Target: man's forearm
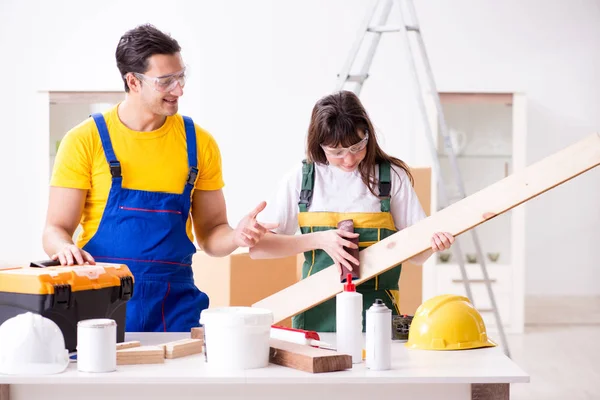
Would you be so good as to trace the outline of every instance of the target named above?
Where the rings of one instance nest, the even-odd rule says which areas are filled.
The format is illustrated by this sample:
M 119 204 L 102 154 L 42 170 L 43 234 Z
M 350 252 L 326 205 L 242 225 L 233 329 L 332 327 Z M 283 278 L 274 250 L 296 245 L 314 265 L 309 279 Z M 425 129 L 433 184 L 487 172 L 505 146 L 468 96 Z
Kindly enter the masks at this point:
M 250 257 L 254 259 L 281 258 L 296 255 L 301 253 L 319 248 L 318 235 L 313 233 L 298 235 L 281 235 L 268 232 L 259 243 L 250 249 Z
M 198 244 L 206 254 L 215 257 L 223 257 L 228 255 L 238 248 L 233 239 L 234 237 L 234 230 L 227 224 L 222 224 L 216 226 L 210 230 L 202 240 L 198 239 Z
M 63 228 L 58 227 L 54 226 L 49 226 L 44 229 L 42 241 L 44 250 L 49 257 L 61 251 L 64 247 L 68 245 L 73 244 L 72 236 Z

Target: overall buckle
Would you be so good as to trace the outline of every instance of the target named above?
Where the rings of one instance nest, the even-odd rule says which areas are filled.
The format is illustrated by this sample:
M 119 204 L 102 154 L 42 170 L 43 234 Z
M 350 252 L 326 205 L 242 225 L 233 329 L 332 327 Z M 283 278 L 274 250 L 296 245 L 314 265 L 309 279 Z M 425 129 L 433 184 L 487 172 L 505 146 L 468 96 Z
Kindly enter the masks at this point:
M 191 167 L 188 175 L 187 184 L 192 185 L 195 183 L 198 173 L 198 169 L 195 167 Z
M 312 190 L 304 189 L 300 191 L 300 199 L 299 204 L 303 204 L 308 206 L 312 197 Z
M 119 162 L 117 161 L 113 161 L 109 163 L 110 167 L 110 171 L 113 178 L 120 178 L 121 176 L 121 166 Z
M 380 182 L 379 185 L 380 197 L 382 197 L 386 198 L 390 196 L 391 188 L 391 182 Z

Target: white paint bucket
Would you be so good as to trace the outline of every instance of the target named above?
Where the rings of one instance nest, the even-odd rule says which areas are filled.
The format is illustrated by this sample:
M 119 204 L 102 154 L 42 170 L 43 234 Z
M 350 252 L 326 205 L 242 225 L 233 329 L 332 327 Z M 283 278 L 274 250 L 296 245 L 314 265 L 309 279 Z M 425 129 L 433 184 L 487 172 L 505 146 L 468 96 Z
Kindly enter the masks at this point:
M 98 373 L 115 371 L 117 369 L 116 358 L 116 346 L 117 336 L 116 331 L 117 325 L 115 321 L 111 319 L 90 319 L 78 321 L 77 332 L 77 370 L 84 372 L 91 372 Z
M 269 348 L 270 329 L 273 322 L 273 315 L 270 310 L 248 307 L 222 307 L 220 308 L 210 308 L 202 311 L 200 322 L 204 326 L 205 358 L 209 367 L 221 370 L 243 370 L 267 367 L 269 360 Z

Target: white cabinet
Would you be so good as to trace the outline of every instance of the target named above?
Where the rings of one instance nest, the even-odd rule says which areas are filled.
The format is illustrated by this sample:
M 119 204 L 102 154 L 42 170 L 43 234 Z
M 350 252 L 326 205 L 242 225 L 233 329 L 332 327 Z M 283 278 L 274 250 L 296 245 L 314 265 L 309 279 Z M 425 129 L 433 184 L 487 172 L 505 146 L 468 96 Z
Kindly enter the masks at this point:
M 445 118 L 465 190 L 468 196 L 500 180 L 525 166 L 526 134 L 526 96 L 519 93 L 440 93 Z M 475 228 L 478 236 L 492 290 L 505 332 L 523 332 L 525 238 L 524 209 L 522 205 Z M 424 299 L 440 294 L 447 293 L 466 295 L 466 289 L 455 253 L 451 251 L 447 254 L 435 254 L 424 264 L 423 285 L 423 295 Z M 489 330 L 496 331 L 497 324 L 481 266 L 481 262 L 478 258 L 471 231 L 464 233 L 457 238 L 464 256 L 464 263 L 470 284 L 475 306 L 481 313 Z M 435 108 L 431 107 L 430 112 L 440 162 L 441 174 L 451 204 L 461 199 L 457 184 L 455 172 L 438 128 Z M 441 209 L 441 198 L 438 186 L 440 179 L 434 168 L 432 176 L 432 191 L 431 208 L 433 213 Z

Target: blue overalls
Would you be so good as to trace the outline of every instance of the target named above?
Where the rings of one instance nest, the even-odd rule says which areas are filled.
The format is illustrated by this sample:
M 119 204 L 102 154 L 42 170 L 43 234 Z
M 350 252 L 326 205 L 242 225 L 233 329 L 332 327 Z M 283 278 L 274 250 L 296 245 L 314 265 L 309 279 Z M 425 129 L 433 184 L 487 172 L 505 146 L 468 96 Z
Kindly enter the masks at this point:
M 135 278 L 133 296 L 127 304 L 125 330 L 129 332 L 189 332 L 192 327 L 198 327 L 201 311 L 209 307 L 209 297 L 195 286 L 191 265 L 196 248 L 187 235 L 186 226 L 191 204 L 191 195 L 198 171 L 197 166 L 196 134 L 193 122 L 189 117 L 183 117 L 185 126 L 189 174 L 182 194 L 177 194 L 127 189 L 122 187 L 121 166 L 113 150 L 108 130 L 102 114 L 93 114 L 112 176 L 112 184 L 105 209 L 97 231 L 83 249 L 91 254 L 96 261 L 125 264 L 129 267 Z

